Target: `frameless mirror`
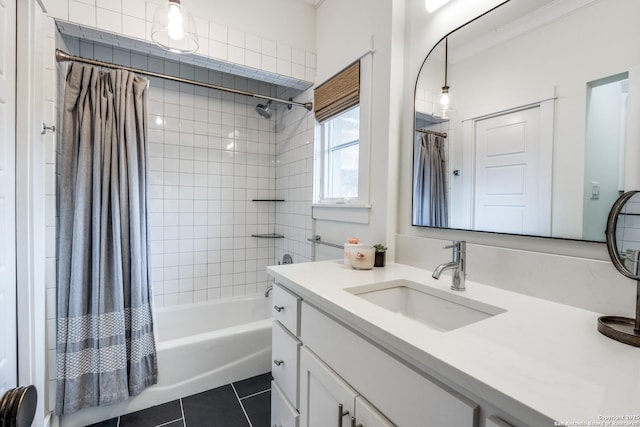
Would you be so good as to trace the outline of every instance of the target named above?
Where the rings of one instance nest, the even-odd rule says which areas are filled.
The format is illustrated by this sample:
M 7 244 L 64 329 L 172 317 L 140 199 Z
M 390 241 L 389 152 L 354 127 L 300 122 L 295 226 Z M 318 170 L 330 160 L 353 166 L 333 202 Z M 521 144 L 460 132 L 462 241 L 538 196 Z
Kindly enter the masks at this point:
M 586 0 L 575 2 L 540 0 L 535 2 L 509 1 L 450 34 L 433 48 L 423 64 L 416 82 L 412 225 L 595 241 L 604 241 L 607 215 L 611 206 L 625 188 L 637 187 L 636 157 L 640 146 L 640 138 L 627 138 L 638 133 L 639 120 L 627 119 L 627 112 L 640 109 L 640 24 L 640 0 Z M 441 104 L 442 88 L 448 86 L 449 105 Z

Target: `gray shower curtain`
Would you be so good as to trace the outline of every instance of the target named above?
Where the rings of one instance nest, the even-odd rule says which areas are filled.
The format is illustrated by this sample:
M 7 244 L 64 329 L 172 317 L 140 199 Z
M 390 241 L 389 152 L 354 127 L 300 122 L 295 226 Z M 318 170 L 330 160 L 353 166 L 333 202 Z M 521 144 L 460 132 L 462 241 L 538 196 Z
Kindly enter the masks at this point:
M 414 147 L 413 224 L 437 227 L 447 227 L 448 221 L 447 200 L 446 196 L 445 177 L 446 170 L 445 161 L 444 137 L 432 134 L 422 134 L 418 139 Z
M 59 197 L 57 300 L 57 373 L 56 414 L 64 414 L 74 412 L 84 407 L 106 405 L 122 401 L 157 382 L 157 362 L 153 327 L 147 204 L 147 121 L 146 112 L 147 80 L 123 70 L 103 71 L 94 67 L 72 64 L 67 76 L 64 100 L 62 138 L 60 144 L 58 189 Z

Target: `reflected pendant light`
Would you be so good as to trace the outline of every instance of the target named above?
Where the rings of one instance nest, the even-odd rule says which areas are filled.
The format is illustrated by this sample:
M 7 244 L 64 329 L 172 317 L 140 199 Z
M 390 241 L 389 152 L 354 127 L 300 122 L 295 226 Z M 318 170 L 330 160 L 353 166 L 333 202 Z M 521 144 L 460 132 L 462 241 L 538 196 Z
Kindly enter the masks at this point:
M 448 65 L 448 37 L 445 40 L 445 74 L 444 85 L 442 88 L 440 103 L 445 111 L 448 108 L 450 103 L 449 87 L 447 83 Z
M 155 43 L 163 48 L 175 53 L 194 53 L 198 48 L 198 37 L 194 17 L 181 5 L 180 0 L 169 0 L 165 4 L 158 6 L 154 14 L 151 33 L 151 38 Z

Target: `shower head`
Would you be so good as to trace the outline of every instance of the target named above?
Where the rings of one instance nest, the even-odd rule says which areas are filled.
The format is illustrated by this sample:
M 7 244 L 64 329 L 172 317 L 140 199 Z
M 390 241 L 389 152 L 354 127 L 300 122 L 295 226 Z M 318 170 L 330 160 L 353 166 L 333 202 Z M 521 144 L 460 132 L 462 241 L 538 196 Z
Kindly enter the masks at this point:
M 258 113 L 259 114 L 263 117 L 267 119 L 270 119 L 272 115 L 272 111 L 270 110 L 270 106 L 272 102 L 270 99 L 266 104 L 258 104 L 255 108 Z

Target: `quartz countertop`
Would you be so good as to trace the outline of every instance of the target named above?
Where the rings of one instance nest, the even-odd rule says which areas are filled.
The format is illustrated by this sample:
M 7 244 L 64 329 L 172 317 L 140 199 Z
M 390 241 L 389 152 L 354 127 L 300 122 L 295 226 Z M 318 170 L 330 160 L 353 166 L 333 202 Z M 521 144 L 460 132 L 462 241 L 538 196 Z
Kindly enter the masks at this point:
M 313 305 L 323 310 L 407 362 L 427 372 L 436 372 L 464 389 L 493 403 L 515 416 L 525 407 L 552 420 L 575 425 L 601 425 L 610 420 L 613 425 L 640 426 L 640 349 L 611 340 L 597 332 L 597 319 L 601 314 L 477 283 L 467 279 L 464 297 L 502 308 L 505 312 L 461 328 L 444 332 L 433 329 L 380 307 L 344 290 L 354 286 L 404 279 L 459 295 L 450 289 L 451 276 L 443 274 L 440 280 L 431 279 L 431 272 L 405 265 L 389 263 L 386 267 L 369 270 L 355 270 L 337 260 L 267 267 L 267 271 L 275 280 Z

